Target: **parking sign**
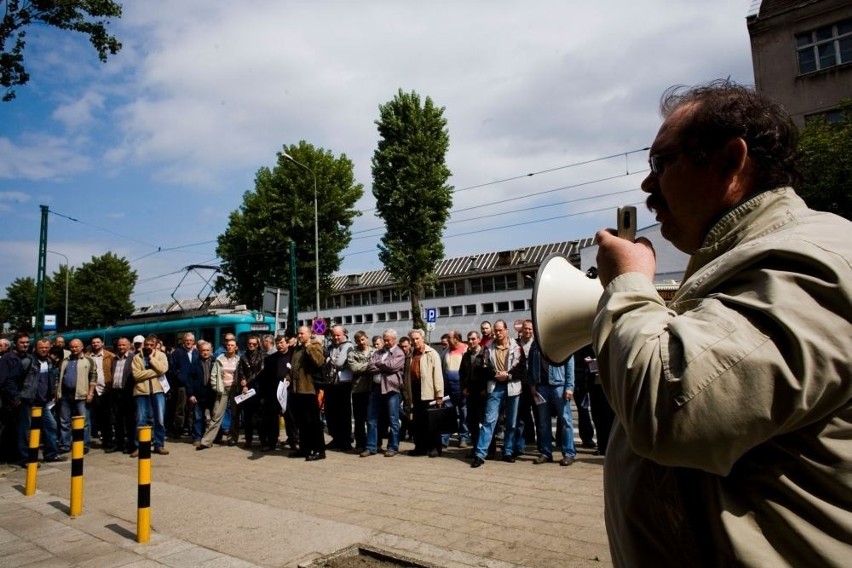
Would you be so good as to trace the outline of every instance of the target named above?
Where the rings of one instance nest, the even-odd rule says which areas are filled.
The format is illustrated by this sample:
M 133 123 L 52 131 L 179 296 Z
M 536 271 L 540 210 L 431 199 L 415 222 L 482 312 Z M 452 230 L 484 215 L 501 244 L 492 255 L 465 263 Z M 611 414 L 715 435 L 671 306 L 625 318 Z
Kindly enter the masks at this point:
M 437 319 L 437 309 L 435 308 L 426 308 L 426 322 L 429 323 L 436 323 Z

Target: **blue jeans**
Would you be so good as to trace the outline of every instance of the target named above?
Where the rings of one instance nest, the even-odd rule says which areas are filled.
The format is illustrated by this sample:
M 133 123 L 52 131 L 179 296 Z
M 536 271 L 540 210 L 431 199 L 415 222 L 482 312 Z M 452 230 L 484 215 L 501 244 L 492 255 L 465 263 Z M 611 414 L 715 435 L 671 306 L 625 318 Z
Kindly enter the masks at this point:
M 55 458 L 59 453 L 57 436 L 58 432 L 57 422 L 53 413 L 52 409 L 42 408 L 41 435 L 40 440 L 44 447 L 44 458 L 49 459 Z M 19 451 L 22 460 L 27 460 L 29 456 L 29 441 L 31 426 L 31 412 L 34 405 L 29 401 L 25 400 L 21 400 L 21 404 L 18 410 L 18 441 Z
M 493 391 L 487 395 L 485 410 L 479 438 L 475 452 L 476 456 L 482 459 L 486 457 L 499 416 L 501 403 L 505 399 L 505 431 L 503 449 L 503 455 L 512 455 L 515 444 L 517 414 L 518 410 L 519 396 L 509 397 L 507 393 L 507 384 L 503 382 L 497 382 Z
M 162 393 L 156 393 L 151 396 L 147 395 L 135 396 L 137 415 L 137 443 L 138 441 L 138 427 L 153 425 L 153 444 L 154 448 L 160 448 L 164 446 L 165 442 L 166 433 L 164 425 L 165 405 L 165 395 Z
M 552 454 L 552 438 L 553 440 L 551 413 L 555 414 L 562 424 L 560 446 L 563 457 L 572 457 L 576 456 L 573 432 L 573 421 L 570 402 L 564 398 L 564 385 L 557 386 L 545 385 L 536 385 L 537 392 L 545 399 L 545 403 L 535 405 L 540 435 L 539 444 L 540 455 L 550 458 Z
M 387 405 L 390 427 L 390 438 L 387 444 L 387 450 L 396 452 L 399 448 L 399 420 L 400 402 L 401 398 L 400 393 L 391 391 L 386 394 L 382 394 L 379 388 L 375 386 L 370 393 L 368 409 L 368 426 L 366 450 L 373 452 L 377 452 L 378 436 L 378 425 L 380 410 L 380 405 Z
M 467 407 L 465 397 L 463 396 L 459 382 L 449 380 L 445 382 L 445 391 L 450 397 L 450 406 L 455 407 L 457 414 L 459 440 L 470 444 L 470 435 L 467 423 Z M 448 446 L 451 434 L 442 434 L 442 442 L 444 446 Z
M 200 441 L 204 433 L 204 407 L 201 402 L 197 402 L 193 407 L 192 412 L 193 412 L 192 435 L 194 441 Z
M 84 447 L 89 449 L 90 443 L 90 420 L 88 408 L 85 399 L 75 400 L 73 393 L 67 395 L 64 393 L 59 402 L 60 406 L 60 434 L 59 449 L 63 452 L 67 452 L 71 450 L 72 426 L 72 416 L 85 416 L 84 437 Z

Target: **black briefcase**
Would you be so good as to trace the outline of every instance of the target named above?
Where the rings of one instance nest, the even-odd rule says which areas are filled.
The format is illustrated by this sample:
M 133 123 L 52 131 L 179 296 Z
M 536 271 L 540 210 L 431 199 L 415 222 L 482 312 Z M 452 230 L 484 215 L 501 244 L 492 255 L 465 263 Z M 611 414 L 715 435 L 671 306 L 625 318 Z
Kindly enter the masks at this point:
M 455 433 L 458 429 L 458 423 L 456 409 L 445 405 L 446 406 L 435 406 L 427 409 L 428 424 L 430 433 L 450 434 Z

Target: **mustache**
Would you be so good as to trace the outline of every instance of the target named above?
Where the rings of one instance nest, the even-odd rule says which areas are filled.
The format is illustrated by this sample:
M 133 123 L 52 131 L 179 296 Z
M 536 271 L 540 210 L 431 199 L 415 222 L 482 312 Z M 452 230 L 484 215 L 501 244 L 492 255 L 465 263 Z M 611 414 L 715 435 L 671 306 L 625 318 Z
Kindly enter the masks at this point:
M 646 206 L 649 211 L 654 212 L 667 209 L 667 204 L 665 200 L 661 195 L 657 194 L 651 194 L 646 200 Z

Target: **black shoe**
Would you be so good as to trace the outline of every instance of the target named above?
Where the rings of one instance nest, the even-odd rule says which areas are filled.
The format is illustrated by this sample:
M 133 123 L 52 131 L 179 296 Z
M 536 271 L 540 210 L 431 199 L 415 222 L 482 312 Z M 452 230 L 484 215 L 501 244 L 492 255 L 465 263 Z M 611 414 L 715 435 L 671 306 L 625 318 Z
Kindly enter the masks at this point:
M 507 454 L 503 456 L 502 461 L 509 463 L 515 463 L 516 459 L 514 455 L 511 454 Z
M 427 452 L 421 450 L 415 449 L 407 451 L 407 455 L 412 456 L 423 456 L 427 455 Z
M 304 452 L 300 451 L 292 451 L 288 454 L 288 458 L 307 458 L 308 454 Z
M 112 446 L 104 448 L 104 453 L 113 453 L 117 451 L 119 449 L 115 446 Z
M 551 463 L 554 461 L 552 456 L 539 455 L 533 462 L 535 464 Z
M 48 463 L 52 463 L 61 462 L 67 461 L 68 458 L 64 456 L 58 455 L 57 456 L 53 456 L 49 458 L 44 458 L 44 462 Z
M 314 453 L 307 456 L 306 456 L 305 460 L 308 461 L 316 461 L 326 459 L 326 454 L 325 452 L 322 452 L 318 453 Z
M 202 444 L 195 447 L 196 451 L 198 451 L 205 450 L 210 448 L 210 446 L 206 446 Z
M 475 457 L 472 462 L 470 467 L 473 468 L 478 468 L 484 464 L 485 463 L 483 459 L 479 457 Z
M 436 449 L 432 449 L 428 454 L 429 457 L 432 458 L 436 458 L 440 456 L 441 454 L 441 452 L 440 451 Z

